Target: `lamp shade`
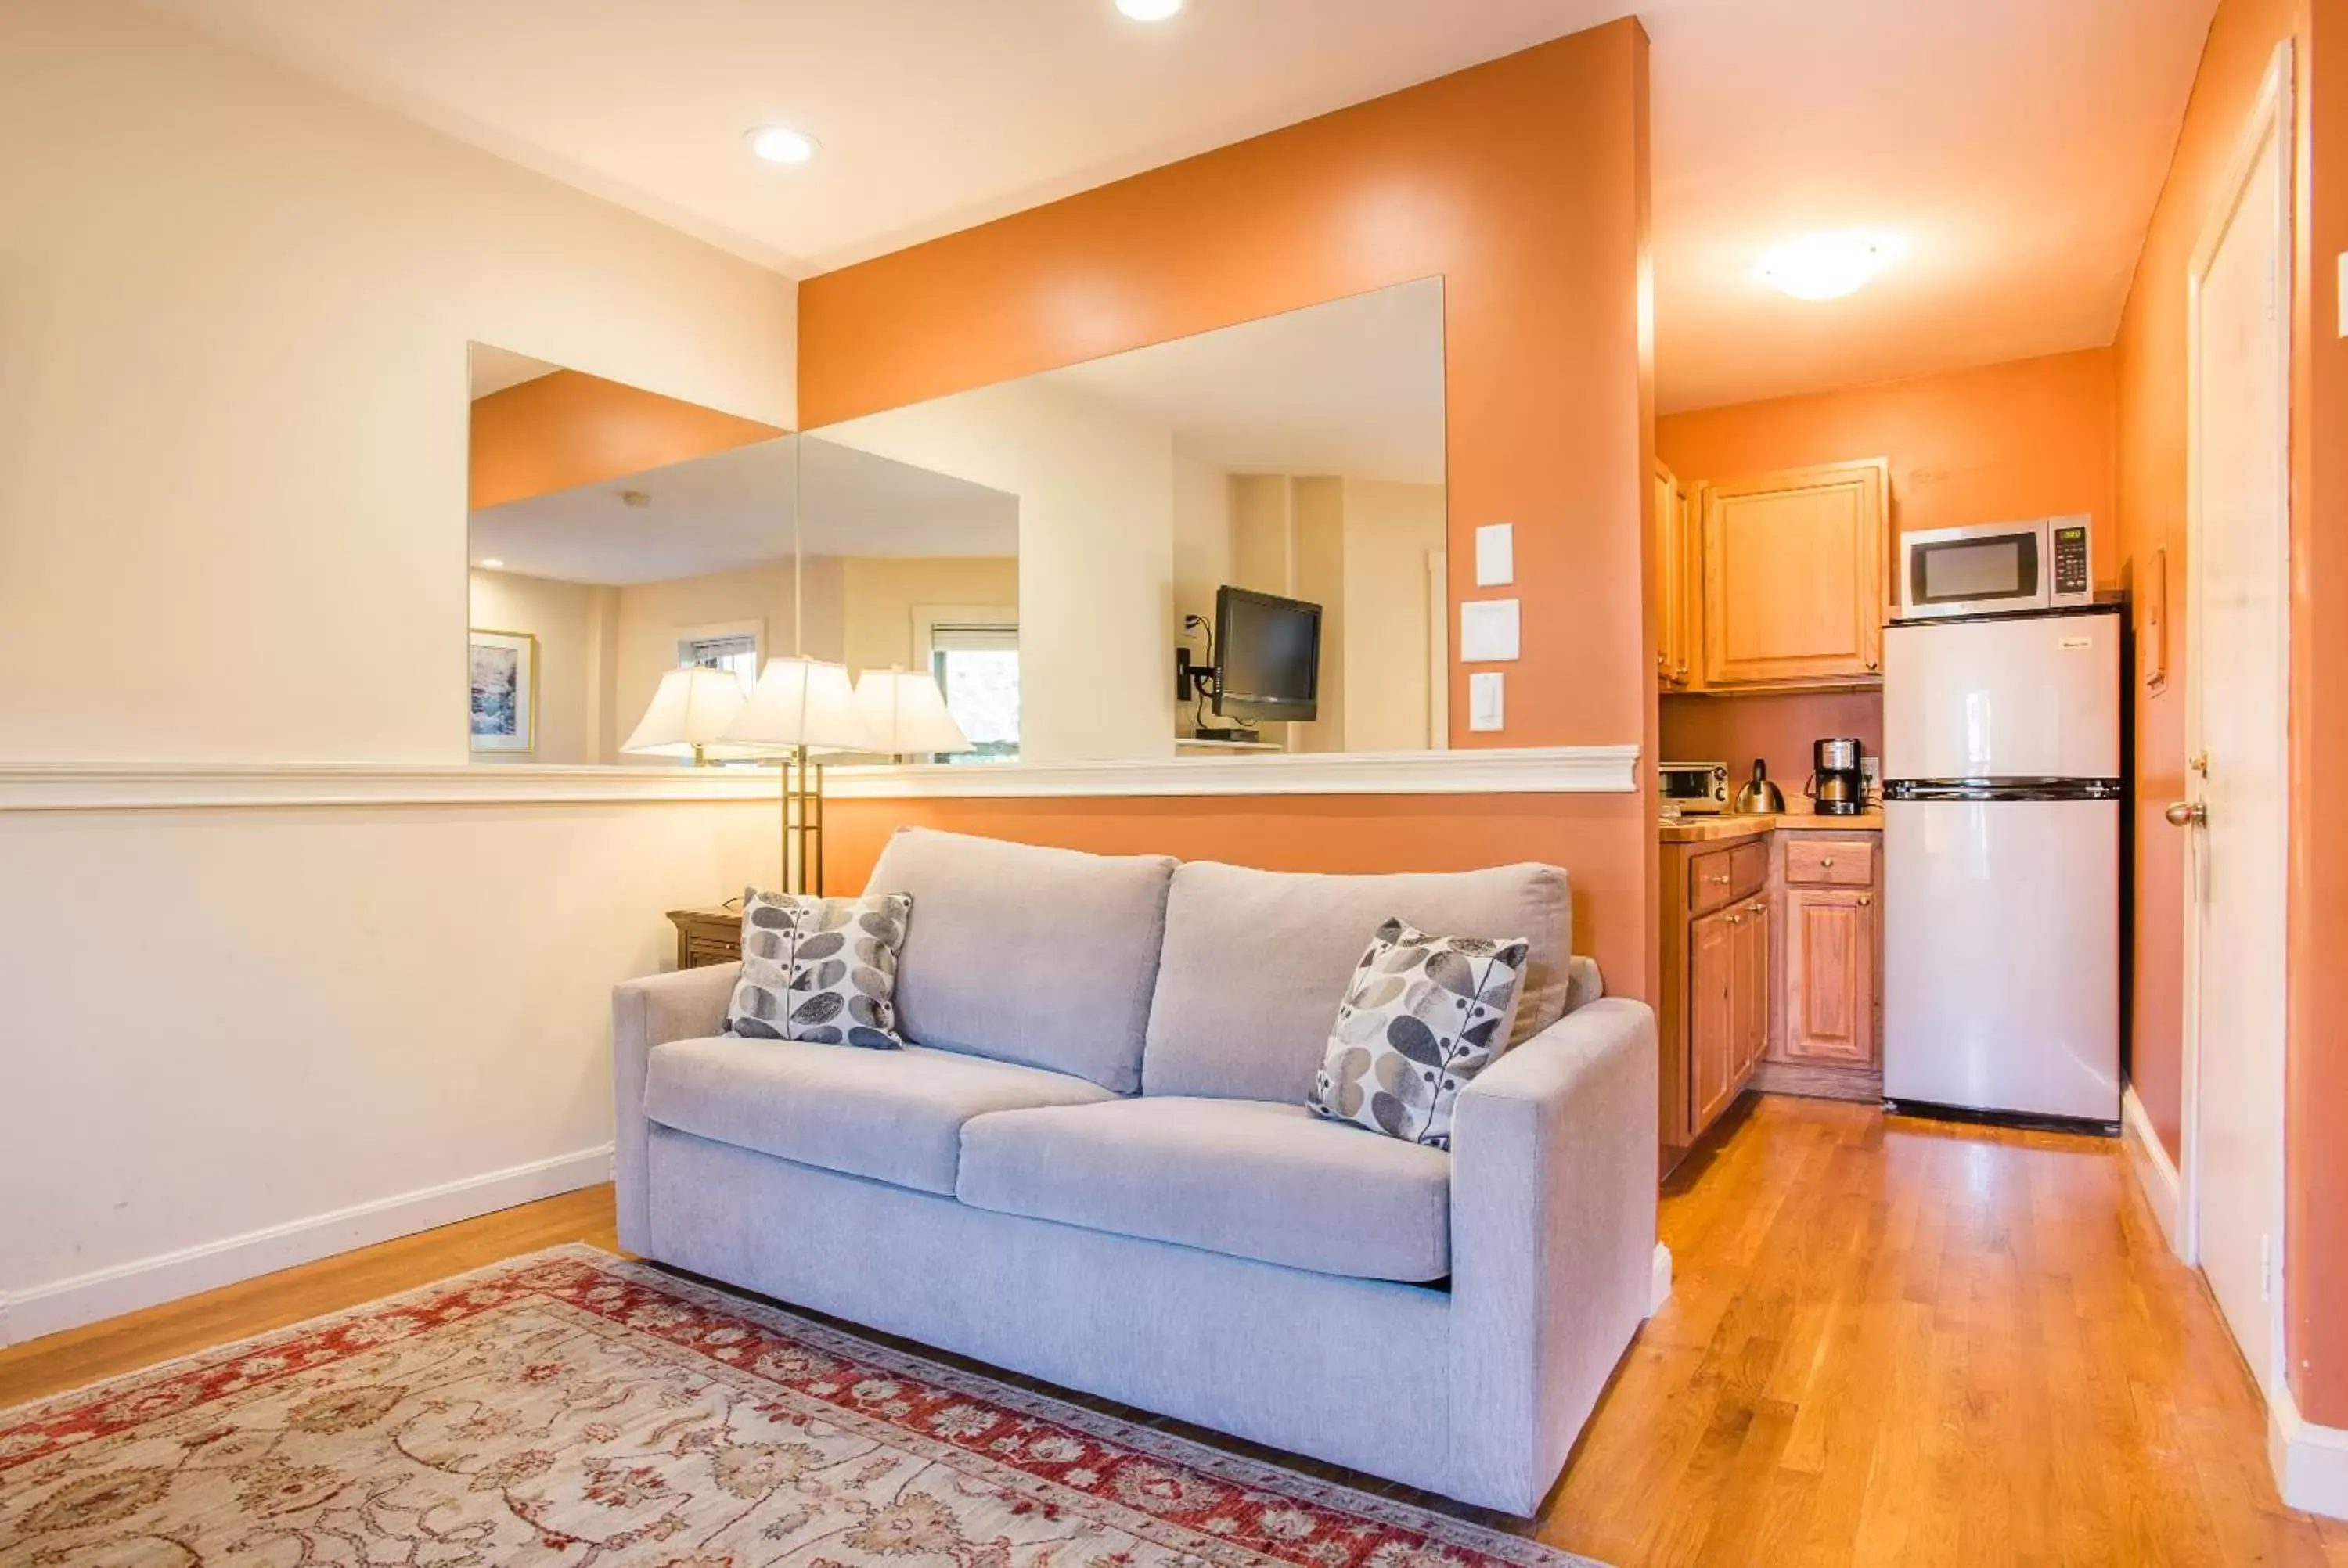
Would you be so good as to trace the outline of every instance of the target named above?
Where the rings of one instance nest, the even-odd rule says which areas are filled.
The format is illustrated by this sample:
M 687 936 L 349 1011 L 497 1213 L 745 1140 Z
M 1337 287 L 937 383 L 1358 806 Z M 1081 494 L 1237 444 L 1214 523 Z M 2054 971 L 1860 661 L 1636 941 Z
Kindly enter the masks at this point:
M 854 696 L 845 666 L 796 656 L 768 661 L 754 691 L 724 733 L 727 744 L 761 752 L 790 751 L 804 746 L 812 752 L 867 751 L 874 749 Z
M 737 676 L 724 670 L 700 666 L 684 666 L 665 671 L 642 720 L 620 749 L 633 754 L 695 757 L 705 754 L 740 756 L 747 753 L 718 745 L 719 737 L 744 707 L 744 694 Z
M 858 679 L 854 693 L 874 751 L 895 755 L 918 753 L 935 753 L 967 752 L 973 748 L 949 710 L 935 679 L 926 671 L 866 670 Z

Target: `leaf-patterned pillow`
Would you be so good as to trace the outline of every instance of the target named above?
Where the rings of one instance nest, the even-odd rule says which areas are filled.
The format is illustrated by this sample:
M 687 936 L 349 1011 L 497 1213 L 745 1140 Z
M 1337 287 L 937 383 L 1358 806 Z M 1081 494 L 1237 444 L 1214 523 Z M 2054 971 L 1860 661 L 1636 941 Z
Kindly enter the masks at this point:
M 745 895 L 741 975 L 729 1000 L 726 1029 L 735 1035 L 901 1050 L 893 999 L 900 950 L 907 934 L 912 898 L 904 893 L 839 898 L 749 890 Z
M 1529 948 L 1526 938 L 1432 938 L 1395 917 L 1379 927 L 1349 983 L 1308 1104 L 1315 1112 L 1433 1147 L 1449 1149 L 1454 1106 L 1460 1088 L 1504 1050 L 1521 989 Z

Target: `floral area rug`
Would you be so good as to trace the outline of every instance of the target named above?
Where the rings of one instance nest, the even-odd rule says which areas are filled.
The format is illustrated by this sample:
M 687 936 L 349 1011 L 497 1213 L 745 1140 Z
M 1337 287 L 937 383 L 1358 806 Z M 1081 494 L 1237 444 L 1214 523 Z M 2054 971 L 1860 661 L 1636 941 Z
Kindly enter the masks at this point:
M 1594 1568 L 1586 1559 L 1426 1511 L 1300 1476 L 899 1352 L 580 1246 L 564 1247 L 0 1416 L 0 1563 L 114 1568 L 136 1564 L 644 1564 L 672 1568 Z

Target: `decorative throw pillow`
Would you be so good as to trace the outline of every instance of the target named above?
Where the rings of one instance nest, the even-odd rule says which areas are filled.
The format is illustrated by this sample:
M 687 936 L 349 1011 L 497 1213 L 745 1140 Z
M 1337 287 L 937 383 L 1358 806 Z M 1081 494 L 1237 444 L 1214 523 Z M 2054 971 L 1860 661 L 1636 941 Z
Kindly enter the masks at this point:
M 750 890 L 745 896 L 741 975 L 728 1005 L 727 1029 L 737 1035 L 893 1050 L 901 1048 L 893 999 L 900 951 L 907 933 L 912 899 L 902 894 L 844 897 L 824 897 Z
M 1380 927 L 1354 972 L 1340 1007 L 1309 1103 L 1315 1112 L 1433 1147 L 1449 1149 L 1454 1106 L 1459 1090 L 1505 1049 L 1519 997 L 1529 945 L 1525 938 L 1432 938 L 1396 917 Z

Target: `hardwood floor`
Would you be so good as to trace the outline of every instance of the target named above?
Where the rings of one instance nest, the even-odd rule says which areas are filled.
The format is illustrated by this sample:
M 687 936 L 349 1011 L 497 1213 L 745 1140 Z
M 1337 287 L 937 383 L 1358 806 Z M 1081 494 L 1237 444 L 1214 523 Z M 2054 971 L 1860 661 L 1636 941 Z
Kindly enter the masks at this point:
M 2348 1568 L 2348 1528 L 2281 1509 L 2265 1465 L 2263 1409 L 2199 1279 L 2170 1257 L 2113 1143 L 1888 1120 L 1869 1106 L 1766 1097 L 1746 1102 L 1666 1185 L 1662 1225 L 1675 1257 L 1675 1296 L 1634 1345 L 1540 1521 L 1514 1527 L 1625 1568 L 1668 1564 L 2330 1564 Z M 455 1225 L 0 1352 L 0 1408 L 334 1310 L 568 1239 L 614 1247 L 608 1188 L 598 1188 Z

